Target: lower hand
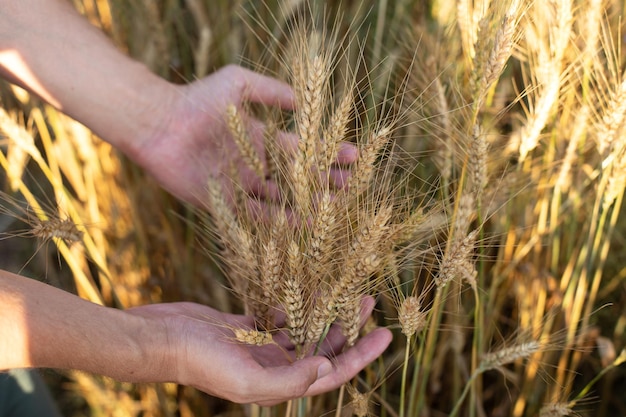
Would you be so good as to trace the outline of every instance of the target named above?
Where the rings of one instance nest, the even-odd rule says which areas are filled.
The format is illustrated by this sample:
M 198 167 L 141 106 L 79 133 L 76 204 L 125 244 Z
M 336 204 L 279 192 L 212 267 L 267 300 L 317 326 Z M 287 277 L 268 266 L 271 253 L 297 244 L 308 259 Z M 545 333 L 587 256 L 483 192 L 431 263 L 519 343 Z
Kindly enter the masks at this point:
M 191 303 L 175 303 L 150 305 L 127 310 L 128 313 L 165 323 L 169 342 L 167 359 L 156 365 L 154 380 L 171 381 L 194 387 L 209 394 L 238 403 L 255 403 L 266 406 L 305 396 L 314 396 L 337 388 L 351 379 L 368 364 L 381 355 L 391 341 L 391 332 L 386 329 L 377 329 L 365 336 L 349 349 L 330 359 L 324 356 L 310 356 L 297 361 L 286 334 L 274 334 L 274 344 L 255 346 L 244 344 L 235 340 L 233 329 L 254 328 L 252 317 L 221 313 L 208 307 Z M 323 351 L 340 352 L 345 340 L 338 328 L 330 331 Z M 364 319 L 371 313 L 373 302 L 366 302 L 363 314 Z

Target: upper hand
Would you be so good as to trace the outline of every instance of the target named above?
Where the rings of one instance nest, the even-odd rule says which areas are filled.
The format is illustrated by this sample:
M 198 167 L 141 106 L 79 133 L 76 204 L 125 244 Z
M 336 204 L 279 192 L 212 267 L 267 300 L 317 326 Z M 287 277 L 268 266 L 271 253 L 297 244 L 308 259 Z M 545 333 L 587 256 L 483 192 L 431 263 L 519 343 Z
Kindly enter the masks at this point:
M 225 114 L 226 107 L 231 104 L 241 109 L 243 103 L 250 102 L 290 110 L 294 105 L 294 93 L 288 85 L 273 78 L 230 64 L 207 77 L 183 86 L 174 86 L 169 97 L 163 99 L 164 119 L 158 132 L 146 132 L 150 135 L 139 142 L 139 147 L 131 156 L 160 182 L 164 188 L 183 200 L 201 205 L 206 193 L 206 182 L 209 176 L 221 178 L 227 198 L 232 198 L 232 182 L 224 180 L 224 176 L 234 172 L 239 174 L 238 183 L 248 195 L 253 197 L 248 203 L 257 204 L 259 199 L 274 199 L 279 196 L 276 184 L 266 182 L 266 178 L 259 178 L 243 161 L 228 129 Z M 264 125 L 258 119 L 246 118 L 247 127 L 250 138 L 262 161 L 265 161 L 263 138 Z M 296 148 L 298 138 L 293 134 L 279 131 L 278 144 L 288 150 Z M 357 156 L 355 147 L 343 146 L 337 161 L 344 164 L 354 162 Z M 344 174 L 337 173 L 336 178 L 342 178 Z

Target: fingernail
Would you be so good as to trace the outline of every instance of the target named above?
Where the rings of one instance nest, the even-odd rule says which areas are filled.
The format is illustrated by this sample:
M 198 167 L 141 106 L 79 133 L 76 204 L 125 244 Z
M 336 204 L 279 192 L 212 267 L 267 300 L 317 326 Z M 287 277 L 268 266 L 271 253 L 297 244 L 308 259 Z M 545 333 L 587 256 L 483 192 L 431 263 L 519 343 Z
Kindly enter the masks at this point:
M 325 362 L 319 366 L 317 374 L 317 379 L 319 379 L 331 373 L 332 369 L 332 364 L 328 363 L 330 362 Z

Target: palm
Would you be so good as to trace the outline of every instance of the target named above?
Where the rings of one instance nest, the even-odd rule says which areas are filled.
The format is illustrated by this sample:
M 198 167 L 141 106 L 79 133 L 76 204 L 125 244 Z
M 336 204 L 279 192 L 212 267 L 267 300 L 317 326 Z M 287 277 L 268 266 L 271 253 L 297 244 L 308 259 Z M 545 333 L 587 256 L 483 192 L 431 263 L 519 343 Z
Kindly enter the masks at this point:
M 208 77 L 185 86 L 178 86 L 172 101 L 169 119 L 159 136 L 149 141 L 149 148 L 144 150 L 139 162 L 163 184 L 165 188 L 180 198 L 197 204 L 203 200 L 207 179 L 211 176 L 217 178 L 235 171 L 239 176 L 239 184 L 246 193 L 255 194 L 262 190 L 263 178 L 258 178 L 243 161 L 231 137 L 226 123 L 225 110 L 227 105 L 232 104 L 239 106 L 244 102 L 248 101 L 288 108 L 292 103 L 291 91 L 286 84 L 234 66 L 228 66 Z M 249 120 L 247 127 L 256 150 L 264 160 L 263 137 L 263 125 L 255 120 Z M 295 139 L 285 135 L 286 141 Z

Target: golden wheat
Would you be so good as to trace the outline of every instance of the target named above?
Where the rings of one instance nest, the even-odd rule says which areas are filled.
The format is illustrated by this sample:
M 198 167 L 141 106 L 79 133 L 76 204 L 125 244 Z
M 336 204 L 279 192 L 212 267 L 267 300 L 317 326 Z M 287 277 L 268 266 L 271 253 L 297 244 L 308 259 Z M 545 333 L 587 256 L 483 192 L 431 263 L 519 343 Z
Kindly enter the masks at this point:
M 408 338 L 421 331 L 426 325 L 426 314 L 422 309 L 422 304 L 418 297 L 414 296 L 408 296 L 401 304 L 398 313 L 398 319 L 400 323 L 402 333 Z

